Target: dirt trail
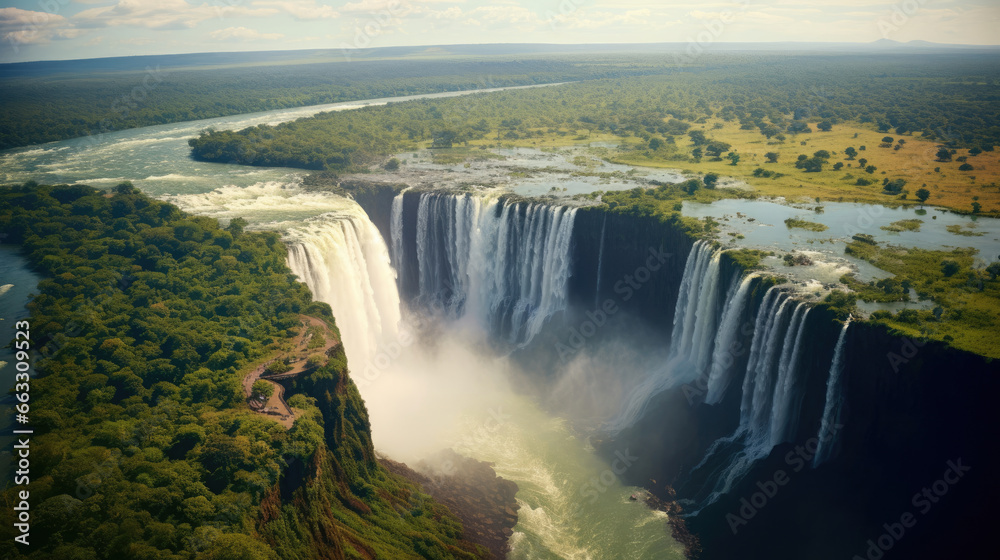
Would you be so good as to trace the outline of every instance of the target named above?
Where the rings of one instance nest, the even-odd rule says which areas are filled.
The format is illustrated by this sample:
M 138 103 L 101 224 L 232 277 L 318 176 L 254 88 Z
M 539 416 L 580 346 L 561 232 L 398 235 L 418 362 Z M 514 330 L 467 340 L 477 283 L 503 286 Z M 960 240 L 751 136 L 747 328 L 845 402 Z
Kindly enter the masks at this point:
M 336 338 L 323 321 L 315 317 L 300 315 L 303 326 L 300 333 L 296 337 L 292 350 L 278 357 L 258 365 L 255 369 L 245 376 L 242 383 L 245 395 L 252 410 L 275 420 L 287 429 L 291 428 L 296 417 L 296 411 L 288 405 L 284 398 L 284 387 L 274 380 L 287 379 L 297 376 L 307 369 L 307 359 L 309 355 L 320 353 L 324 355 L 331 349 L 341 344 L 340 340 Z M 250 400 L 253 384 L 260 378 L 274 386 L 274 392 L 265 404 Z M 262 377 L 270 364 L 277 360 L 283 360 L 290 357 L 293 361 L 291 369 L 281 374 Z M 322 348 L 309 349 L 308 346 L 311 335 L 307 334 L 311 325 L 322 329 L 325 343 Z

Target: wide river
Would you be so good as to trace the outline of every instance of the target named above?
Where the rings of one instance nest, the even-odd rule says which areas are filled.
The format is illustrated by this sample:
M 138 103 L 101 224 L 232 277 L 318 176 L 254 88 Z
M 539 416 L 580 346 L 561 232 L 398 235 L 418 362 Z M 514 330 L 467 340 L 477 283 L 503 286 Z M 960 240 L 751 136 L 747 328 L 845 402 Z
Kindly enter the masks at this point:
M 594 560 L 683 558 L 682 548 L 670 537 L 666 516 L 628 499 L 636 489 L 622 486 L 608 463 L 596 455 L 585 440 L 574 433 L 562 419 L 547 414 L 532 399 L 504 390 L 493 392 L 488 408 L 464 412 L 446 439 L 459 452 L 494 463 L 498 474 L 519 484 L 519 521 L 512 539 L 512 558 L 530 560 L 553 559 Z M 296 182 L 305 172 L 281 168 L 258 168 L 192 161 L 186 141 L 206 128 L 237 129 L 255 125 L 280 123 L 324 111 L 341 110 L 418 98 L 447 97 L 478 92 L 452 92 L 443 94 L 372 100 L 281 110 L 118 131 L 95 137 L 73 139 L 0 152 L 0 185 L 34 180 L 44 184 L 80 182 L 106 188 L 127 179 L 148 194 L 174 201 L 189 211 L 223 218 L 241 215 L 259 228 L 292 229 L 310 219 L 343 208 L 344 201 L 328 195 L 301 192 Z M 15 284 L 0 302 L 12 308 L 4 313 L 4 323 L 24 314 L 23 304 L 37 280 L 26 271 L 21 261 L 5 258 L 4 278 L 0 284 Z M 377 416 L 388 406 L 370 402 L 376 448 L 392 441 L 392 434 L 380 433 L 378 426 L 387 424 Z M 7 384 L 9 366 L 3 367 L 3 381 Z M 622 450 L 624 456 L 635 456 L 638 450 Z M 362 395 L 370 399 L 379 397 L 362 389 Z M 503 385 L 503 380 L 494 378 L 488 382 Z

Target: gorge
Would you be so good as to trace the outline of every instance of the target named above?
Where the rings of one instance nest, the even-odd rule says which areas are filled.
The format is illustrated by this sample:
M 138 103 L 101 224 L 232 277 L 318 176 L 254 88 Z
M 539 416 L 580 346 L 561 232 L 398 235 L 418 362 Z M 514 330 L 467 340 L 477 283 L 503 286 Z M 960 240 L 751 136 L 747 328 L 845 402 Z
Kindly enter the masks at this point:
M 509 540 L 511 558 L 678 558 L 698 552 L 687 531 L 700 538 L 700 558 L 734 558 L 750 550 L 766 558 L 861 558 L 903 512 L 916 512 L 922 528 L 891 544 L 899 558 L 949 554 L 957 541 L 972 548 L 985 542 L 991 520 L 987 507 L 1000 491 L 989 471 L 998 463 L 997 451 L 985 443 L 999 435 L 991 409 L 998 382 L 995 361 L 937 342 L 904 337 L 824 303 L 811 283 L 785 281 L 771 269 L 748 267 L 738 251 L 690 228 L 690 222 L 579 199 L 534 197 L 457 178 L 447 188 L 349 179 L 316 185 L 290 170 L 183 161 L 183 177 L 163 172 L 198 126 L 186 124 L 127 131 L 93 148 L 59 143 L 5 155 L 5 178 L 23 180 L 42 169 L 54 181 L 113 183 L 123 177 L 146 174 L 137 187 L 198 217 L 248 220 L 247 232 L 280 234 L 288 268 L 318 300 L 329 305 L 344 342 L 336 378 L 285 382 L 297 406 L 316 397 L 327 439 L 310 461 L 292 461 L 261 503 L 264 538 L 286 543 L 286 523 L 314 553 L 348 557 L 359 533 L 330 530 L 324 506 L 340 491 L 354 516 L 383 489 L 377 454 L 412 465 L 446 448 L 491 465 L 496 474 L 517 484 L 517 523 Z M 934 484 L 952 464 L 972 469 L 926 510 L 914 496 Z M 666 505 L 667 515 L 630 501 L 641 487 Z M 827 216 L 860 211 L 858 205 L 829 203 Z M 271 121 L 261 115 L 232 121 L 233 127 Z M 685 218 L 714 211 L 685 203 Z M 91 150 L 106 158 L 87 169 Z M 740 209 L 771 204 L 738 200 Z M 402 509 L 425 512 L 409 502 Z

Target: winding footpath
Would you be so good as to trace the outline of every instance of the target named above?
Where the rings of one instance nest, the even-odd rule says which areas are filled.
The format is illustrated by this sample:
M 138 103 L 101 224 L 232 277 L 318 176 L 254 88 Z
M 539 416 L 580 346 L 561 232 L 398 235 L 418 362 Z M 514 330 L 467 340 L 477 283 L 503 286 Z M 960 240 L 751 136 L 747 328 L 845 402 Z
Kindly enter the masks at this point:
M 291 428 L 297 416 L 296 410 L 289 406 L 284 398 L 284 386 L 274 380 L 292 379 L 307 370 L 307 359 L 309 355 L 320 353 L 325 356 L 332 349 L 340 345 L 340 340 L 336 338 L 323 321 L 315 317 L 300 315 L 302 326 L 301 332 L 296 337 L 294 347 L 290 352 L 261 364 L 243 378 L 242 384 L 248 404 L 253 411 L 276 421 L 287 429 Z M 252 404 L 260 402 L 251 400 L 253 383 L 262 379 L 273 385 L 274 390 L 268 401 L 261 406 Z M 277 360 L 281 360 L 292 357 L 292 368 L 280 374 L 266 375 L 268 366 Z M 325 341 L 323 348 L 308 348 L 310 339 L 309 328 L 314 326 L 322 330 Z

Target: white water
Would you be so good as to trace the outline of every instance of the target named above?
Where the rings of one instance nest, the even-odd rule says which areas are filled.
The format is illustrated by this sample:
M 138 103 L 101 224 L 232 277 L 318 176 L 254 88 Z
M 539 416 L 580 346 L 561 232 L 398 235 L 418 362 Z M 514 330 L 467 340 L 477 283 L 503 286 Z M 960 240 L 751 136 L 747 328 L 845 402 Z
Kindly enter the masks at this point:
M 849 316 L 842 329 L 836 344 L 828 379 L 824 409 L 818 436 L 819 442 L 813 462 L 813 467 L 817 467 L 830 458 L 834 446 L 836 442 L 836 431 L 832 428 L 839 423 L 843 401 L 843 382 L 842 382 L 844 351 L 846 336 L 851 320 Z
M 732 368 L 735 356 L 740 350 L 733 346 L 740 330 L 740 319 L 745 309 L 752 282 L 756 275 L 750 274 L 743 277 L 739 284 L 735 294 L 728 298 L 723 314 L 721 318 L 712 359 L 712 364 L 707 385 L 706 404 L 717 404 L 723 399 L 725 392 L 731 381 Z
M 330 303 L 343 337 L 351 374 L 366 402 L 376 449 L 397 459 L 413 463 L 421 457 L 448 446 L 475 458 L 492 462 L 498 474 L 519 484 L 519 513 L 510 558 L 528 560 L 630 558 L 652 560 L 683 558 L 682 548 L 670 538 L 665 515 L 628 500 L 634 489 L 620 484 L 621 464 L 610 464 L 599 457 L 560 420 L 543 412 L 534 402 L 511 391 L 506 382 L 511 365 L 506 359 L 472 350 L 484 334 L 467 328 L 465 322 L 442 326 L 426 337 L 418 326 L 400 319 L 399 299 L 387 246 L 360 207 L 352 200 L 326 194 L 305 192 L 294 185 L 267 183 L 248 189 L 226 188 L 204 194 L 172 197 L 172 201 L 187 209 L 218 218 L 247 217 L 253 229 L 281 229 L 289 246 L 289 265 L 321 301 Z M 476 203 L 470 197 L 462 211 L 471 219 L 496 206 L 496 200 Z M 496 231 L 502 224 L 484 218 L 479 222 Z M 490 236 L 477 235 L 470 242 L 485 244 Z M 478 277 L 484 273 L 468 263 L 463 266 Z M 453 245 L 451 256 L 456 258 L 465 245 Z
M 796 303 L 789 318 L 789 310 L 795 302 L 786 294 L 772 287 L 765 295 L 757 316 L 749 361 L 744 379 L 739 425 L 734 433 L 713 442 L 702 461 L 691 470 L 701 469 L 712 456 L 724 450 L 732 455 L 716 478 L 713 491 L 690 515 L 695 515 L 704 507 L 714 502 L 743 478 L 755 462 L 765 457 L 773 447 L 794 435 L 794 423 L 797 419 L 797 408 L 801 398 L 802 383 L 797 379 L 797 365 L 809 307 L 803 302 Z
M 720 262 L 721 252 L 705 241 L 697 241 L 692 247 L 687 259 L 675 309 L 669 356 L 663 367 L 656 370 L 632 389 L 626 399 L 619 414 L 603 428 L 613 435 L 635 424 L 642 416 L 653 397 L 672 387 L 693 381 L 707 370 L 716 333 L 715 326 Z
M 375 364 L 376 353 L 381 346 L 397 340 L 400 318 L 399 299 L 395 284 L 395 273 L 390 265 L 388 252 L 377 230 L 358 206 L 353 212 L 344 212 L 334 216 L 321 216 L 300 227 L 289 230 L 286 235 L 289 242 L 288 267 L 309 286 L 316 299 L 330 304 L 341 332 L 345 348 L 349 353 L 355 375 L 370 376 Z
M 567 282 L 571 272 L 570 244 L 576 209 L 542 204 L 502 202 L 491 196 L 421 193 L 416 218 L 417 240 L 416 264 L 419 272 L 417 303 L 427 308 L 442 308 L 450 318 L 467 318 L 488 333 L 503 337 L 512 344 L 523 345 L 531 341 L 553 315 L 565 309 L 567 302 Z M 401 231 L 404 219 L 401 203 L 393 205 L 392 224 Z M 411 260 L 402 266 L 412 266 Z
M 407 189 L 406 188 L 394 197 L 391 208 L 390 239 L 392 246 L 392 260 L 395 267 L 401 277 L 404 273 L 402 267 L 405 263 L 404 254 L 404 248 L 402 228 L 403 196 Z

